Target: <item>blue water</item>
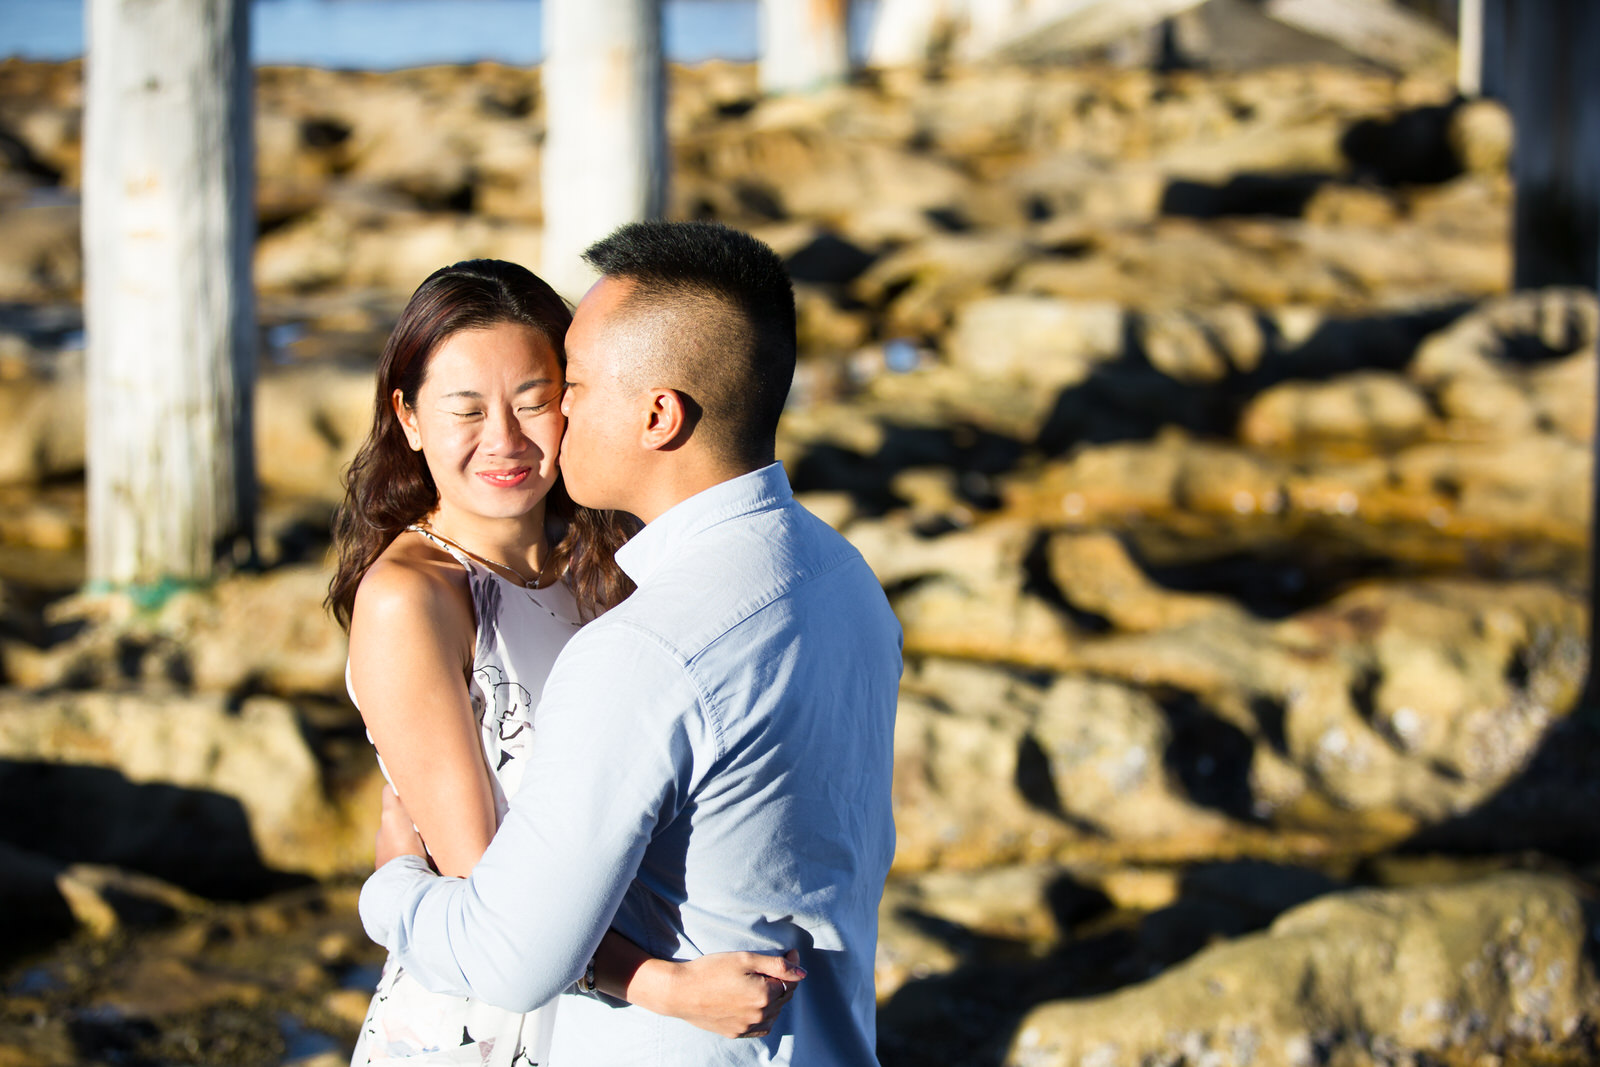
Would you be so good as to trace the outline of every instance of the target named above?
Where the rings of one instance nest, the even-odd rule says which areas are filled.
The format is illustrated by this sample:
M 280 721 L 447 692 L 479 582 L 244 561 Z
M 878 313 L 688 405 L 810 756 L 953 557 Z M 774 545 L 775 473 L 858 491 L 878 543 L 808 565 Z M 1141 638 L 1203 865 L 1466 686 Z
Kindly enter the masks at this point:
M 430 64 L 491 60 L 518 65 L 536 64 L 541 54 L 539 0 L 252 0 L 252 54 L 258 64 L 290 64 L 353 69 L 392 69 Z M 759 7 L 757 0 L 663 0 L 663 45 L 669 59 L 690 64 L 712 58 L 751 60 L 758 55 Z M 55 60 L 83 54 L 85 0 L 0 0 L 0 55 Z M 855 0 L 851 12 L 852 48 L 860 52 L 876 12 L 877 0 Z

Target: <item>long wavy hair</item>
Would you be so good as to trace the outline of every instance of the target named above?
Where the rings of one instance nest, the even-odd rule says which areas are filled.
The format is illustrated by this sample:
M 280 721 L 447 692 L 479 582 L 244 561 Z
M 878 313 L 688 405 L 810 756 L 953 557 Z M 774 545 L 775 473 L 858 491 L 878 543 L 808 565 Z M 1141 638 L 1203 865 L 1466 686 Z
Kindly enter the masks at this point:
M 378 367 L 372 428 L 345 475 L 346 496 L 332 523 L 339 563 L 325 603 L 343 628 L 349 628 L 357 588 L 369 568 L 400 533 L 432 511 L 438 504 L 438 491 L 421 453 L 410 449 L 390 399 L 397 388 L 409 403 L 423 384 L 432 354 L 455 333 L 509 323 L 530 326 L 548 340 L 565 370 L 564 336 L 572 317 L 570 309 L 548 284 L 520 265 L 498 260 L 470 260 L 440 269 L 423 282 L 409 300 L 385 346 Z M 593 510 L 573 503 L 559 476 L 546 497 L 546 519 L 551 539 L 551 567 L 572 589 L 583 618 L 590 619 L 624 599 L 635 588 L 615 563 L 614 553 L 639 528 L 635 519 L 620 512 Z

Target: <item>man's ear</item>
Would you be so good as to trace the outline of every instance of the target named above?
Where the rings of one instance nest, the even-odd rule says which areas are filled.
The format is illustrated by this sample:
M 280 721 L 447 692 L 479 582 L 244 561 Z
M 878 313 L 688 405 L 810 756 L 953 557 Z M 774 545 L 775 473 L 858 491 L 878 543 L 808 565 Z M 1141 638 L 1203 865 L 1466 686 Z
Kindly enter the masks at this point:
M 422 446 L 414 409 L 407 405 L 403 393 L 400 389 L 394 389 L 391 395 L 391 405 L 397 417 L 408 444 L 413 451 L 420 451 Z
M 701 415 L 700 406 L 688 395 L 676 389 L 661 387 L 648 391 L 644 425 L 641 434 L 641 446 L 651 450 L 669 451 L 679 448 L 688 441 Z

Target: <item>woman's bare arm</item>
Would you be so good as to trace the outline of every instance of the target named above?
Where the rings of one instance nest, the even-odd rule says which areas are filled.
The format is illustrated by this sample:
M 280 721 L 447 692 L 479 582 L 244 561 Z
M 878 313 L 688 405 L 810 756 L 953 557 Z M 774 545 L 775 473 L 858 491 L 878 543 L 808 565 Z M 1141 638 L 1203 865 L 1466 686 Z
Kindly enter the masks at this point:
M 476 638 L 469 595 L 446 564 L 384 558 L 373 565 L 358 589 L 350 630 L 351 683 L 364 720 L 395 787 L 441 874 L 464 877 L 481 857 L 496 829 L 493 796 L 466 682 Z
M 595 955 L 596 988 L 609 995 L 659 1014 L 680 1018 L 700 1028 L 731 1038 L 764 1036 L 807 972 L 796 965 L 797 954 L 792 951 L 784 956 L 746 952 L 717 953 L 682 962 L 656 959 L 613 929 L 607 933 Z

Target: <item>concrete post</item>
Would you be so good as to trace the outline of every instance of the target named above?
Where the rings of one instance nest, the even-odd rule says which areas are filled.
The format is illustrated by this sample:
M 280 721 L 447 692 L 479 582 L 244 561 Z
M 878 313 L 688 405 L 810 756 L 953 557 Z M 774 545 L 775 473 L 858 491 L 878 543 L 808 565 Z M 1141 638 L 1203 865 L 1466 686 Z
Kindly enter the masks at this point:
M 255 330 L 251 259 L 255 228 L 248 0 L 88 0 L 83 195 L 87 353 L 87 475 L 90 581 L 113 586 L 201 580 L 251 548 L 255 492 L 251 410 L 255 363 Z
M 769 93 L 800 92 L 843 81 L 849 74 L 848 24 L 849 0 L 762 0 L 762 44 L 759 75 L 762 89 Z
M 540 273 L 555 289 L 572 299 L 580 297 L 594 278 L 580 257 L 585 248 L 626 222 L 659 217 L 664 210 L 667 169 L 665 126 L 665 74 L 662 56 L 660 12 L 657 0 L 543 0 L 544 58 L 542 68 L 546 123 L 541 169 L 544 226 Z

